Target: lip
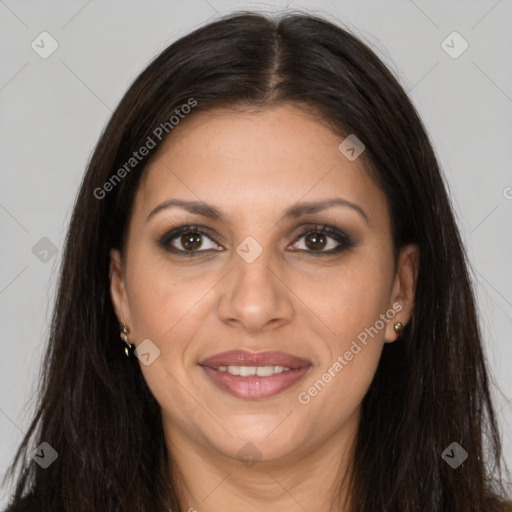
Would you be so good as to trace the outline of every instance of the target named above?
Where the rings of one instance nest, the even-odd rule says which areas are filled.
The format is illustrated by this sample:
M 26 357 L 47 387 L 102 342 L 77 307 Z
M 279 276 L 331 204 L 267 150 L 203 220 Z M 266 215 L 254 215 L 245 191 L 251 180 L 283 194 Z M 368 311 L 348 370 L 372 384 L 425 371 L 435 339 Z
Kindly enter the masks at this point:
M 272 397 L 290 388 L 299 382 L 312 366 L 311 362 L 283 352 L 270 351 L 257 353 L 241 350 L 235 350 L 217 354 L 206 359 L 199 363 L 207 376 L 219 389 L 235 397 L 254 400 Z M 254 376 L 242 377 L 218 370 L 218 366 L 284 366 L 290 368 L 288 371 L 265 377 Z
M 228 366 L 232 365 L 241 366 L 269 366 L 278 365 L 288 367 L 294 369 L 298 369 L 311 366 L 311 362 L 307 360 L 294 356 L 290 354 L 278 351 L 268 351 L 255 353 L 245 350 L 233 350 L 216 354 L 203 360 L 199 364 L 205 367 L 214 368 L 220 366 Z

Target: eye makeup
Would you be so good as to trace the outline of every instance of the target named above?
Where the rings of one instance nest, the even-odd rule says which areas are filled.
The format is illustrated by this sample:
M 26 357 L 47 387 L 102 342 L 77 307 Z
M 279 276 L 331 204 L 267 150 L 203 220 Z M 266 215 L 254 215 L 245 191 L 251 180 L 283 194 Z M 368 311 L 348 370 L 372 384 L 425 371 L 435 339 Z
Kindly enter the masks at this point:
M 201 225 L 186 223 L 186 224 L 167 229 L 164 234 L 158 237 L 155 241 L 157 246 L 170 253 L 187 257 L 193 257 L 209 255 L 213 252 L 223 251 L 222 244 L 214 230 Z M 317 244 L 320 239 L 321 242 L 330 240 L 337 244 L 335 247 L 328 250 L 302 249 L 293 248 L 291 252 L 299 252 L 311 254 L 317 256 L 325 256 L 338 254 L 356 245 L 351 236 L 344 230 L 336 226 L 327 224 L 309 224 L 304 227 L 295 237 L 291 245 L 295 245 L 303 238 L 308 237 L 308 243 Z M 204 244 L 201 239 L 207 239 L 220 248 L 200 249 Z M 184 247 L 183 243 L 196 243 L 200 241 L 197 248 L 189 249 L 176 247 L 176 243 Z M 189 235 L 189 237 L 184 239 L 184 235 Z

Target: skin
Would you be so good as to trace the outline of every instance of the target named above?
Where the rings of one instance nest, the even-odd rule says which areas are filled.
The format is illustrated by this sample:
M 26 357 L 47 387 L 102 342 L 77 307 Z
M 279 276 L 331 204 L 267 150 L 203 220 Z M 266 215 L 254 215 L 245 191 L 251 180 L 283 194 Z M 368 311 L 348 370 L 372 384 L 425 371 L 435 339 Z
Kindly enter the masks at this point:
M 111 295 L 118 320 L 130 327 L 129 341 L 136 345 L 149 338 L 161 353 L 148 367 L 139 361 L 144 377 L 160 405 L 167 446 L 181 474 L 178 484 L 183 509 L 202 512 L 251 511 L 336 511 L 335 490 L 341 475 L 350 470 L 351 451 L 359 423 L 361 402 L 373 378 L 384 344 L 395 341 L 394 322 L 408 323 L 413 305 L 419 255 L 415 244 L 400 250 L 395 273 L 387 199 L 365 170 L 362 157 L 350 162 L 337 148 L 343 139 L 304 111 L 287 105 L 264 110 L 197 112 L 182 121 L 148 165 L 137 192 L 128 231 L 126 254 L 111 250 Z M 260 400 L 238 399 L 216 388 L 197 362 L 219 352 L 242 348 L 252 351 L 280 350 L 311 361 L 313 367 L 297 385 L 275 396 Z M 374 324 L 394 304 L 402 309 L 378 331 L 326 386 L 305 404 L 298 402 L 298 393 L 306 391 L 345 353 L 363 330 Z M 203 236 L 198 251 L 220 248 L 189 257 L 167 252 L 154 242 L 167 232 L 188 222 L 212 229 L 217 238 L 213 241 Z M 350 235 L 356 244 L 335 255 L 318 255 L 340 244 L 331 237 L 308 246 L 300 229 L 317 225 L 334 225 Z M 336 206 L 294 219 L 281 219 L 284 211 L 297 203 L 339 197 L 360 206 L 367 218 L 348 206 Z M 176 207 L 163 209 L 147 220 L 149 213 L 162 202 L 176 198 L 210 203 L 224 214 L 224 221 L 205 218 Z M 247 236 L 253 237 L 264 250 L 256 260 L 249 264 L 235 250 Z M 260 458 L 252 465 L 241 460 L 237 453 L 244 447 Z M 178 235 L 172 244 L 185 252 Z M 348 496 L 343 486 L 340 500 Z

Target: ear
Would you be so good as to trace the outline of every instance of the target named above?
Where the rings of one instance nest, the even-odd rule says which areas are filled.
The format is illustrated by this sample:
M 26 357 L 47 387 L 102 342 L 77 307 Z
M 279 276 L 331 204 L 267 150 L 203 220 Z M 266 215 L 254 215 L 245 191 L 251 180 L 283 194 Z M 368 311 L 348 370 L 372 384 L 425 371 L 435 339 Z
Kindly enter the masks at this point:
M 394 342 L 397 338 L 397 333 L 394 328 L 395 322 L 400 322 L 405 326 L 411 318 L 414 306 L 416 285 L 419 267 L 419 247 L 415 244 L 410 244 L 400 249 L 398 258 L 396 274 L 393 283 L 389 307 L 397 313 L 386 325 L 385 342 Z
M 120 251 L 116 249 L 112 249 L 110 252 L 110 264 L 109 268 L 110 288 L 110 294 L 114 310 L 118 320 L 120 323 L 124 323 L 130 326 L 132 325 L 129 313 L 129 306 L 127 293 L 125 284 L 123 263 Z

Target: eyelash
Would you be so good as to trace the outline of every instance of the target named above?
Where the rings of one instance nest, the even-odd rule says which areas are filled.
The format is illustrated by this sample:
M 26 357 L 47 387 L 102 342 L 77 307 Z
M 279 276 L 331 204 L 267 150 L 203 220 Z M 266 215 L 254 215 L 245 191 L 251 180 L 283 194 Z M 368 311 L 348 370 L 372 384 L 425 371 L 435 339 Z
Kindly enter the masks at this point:
M 300 232 L 293 243 L 296 243 L 303 237 L 310 234 L 321 234 L 333 239 L 340 244 L 336 248 L 329 251 L 315 251 L 311 250 L 297 249 L 297 252 L 305 252 L 320 256 L 331 255 L 337 254 L 347 249 L 354 247 L 354 243 L 348 234 L 333 226 L 316 224 L 314 227 L 307 227 Z M 170 243 L 176 238 L 183 234 L 192 233 L 203 235 L 207 237 L 216 244 L 221 245 L 216 241 L 212 232 L 207 228 L 196 225 L 189 224 L 173 229 L 167 232 L 160 238 L 156 240 L 157 245 L 168 252 L 189 257 L 195 257 L 203 253 L 214 251 L 213 249 L 188 251 L 174 248 Z

